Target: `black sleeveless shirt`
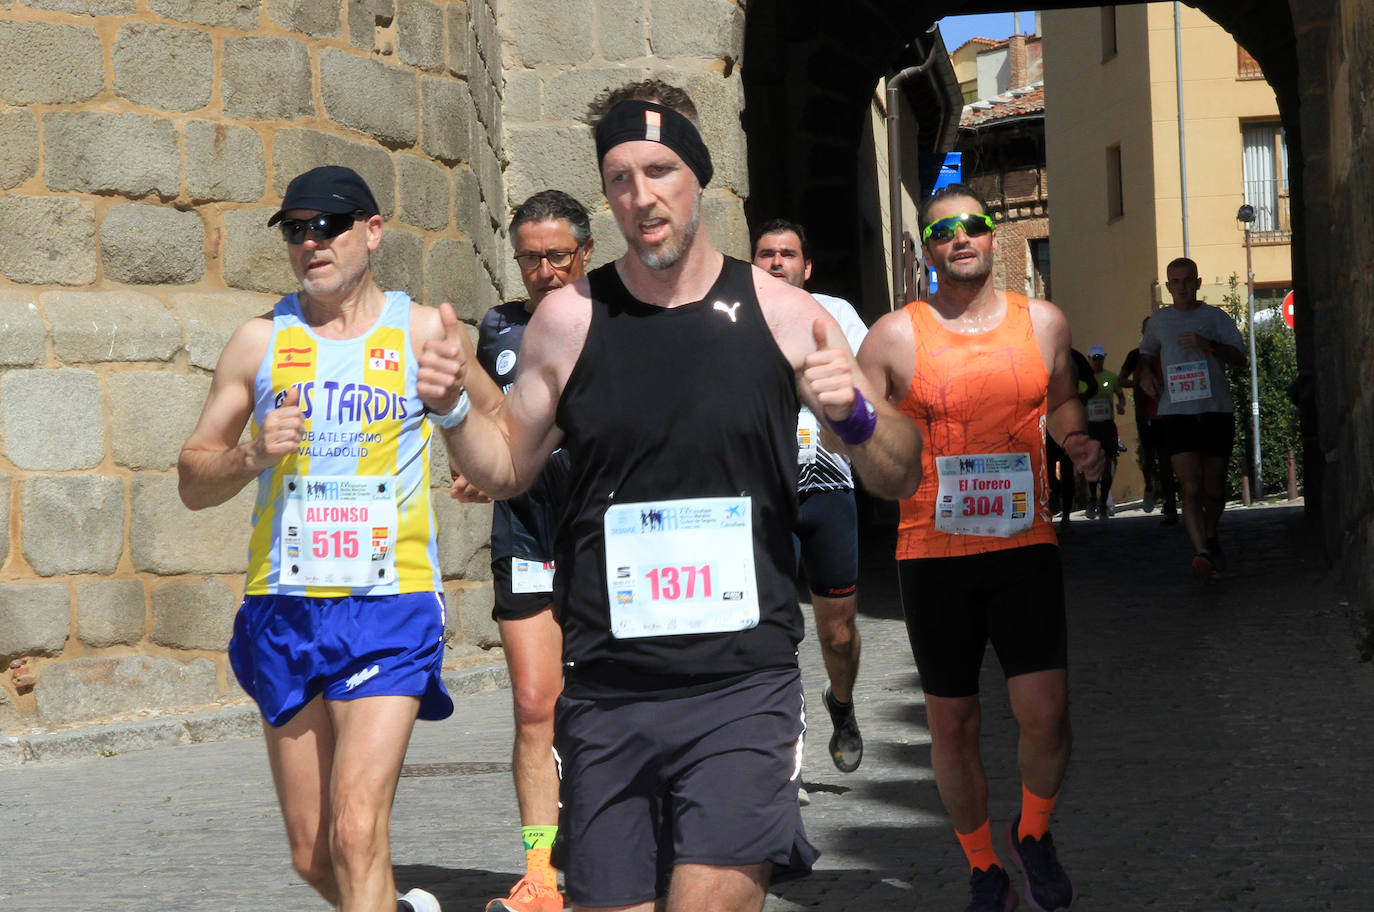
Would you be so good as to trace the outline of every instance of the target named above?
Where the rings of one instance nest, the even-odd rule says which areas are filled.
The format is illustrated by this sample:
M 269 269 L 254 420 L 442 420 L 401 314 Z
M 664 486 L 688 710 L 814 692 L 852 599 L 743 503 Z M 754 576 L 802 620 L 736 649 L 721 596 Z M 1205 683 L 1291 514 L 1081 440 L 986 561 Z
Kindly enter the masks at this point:
M 490 558 L 493 564 L 502 559 L 514 557 L 543 561 L 553 559 L 554 536 L 562 506 L 568 468 L 567 452 L 559 449 L 550 456 L 534 485 L 522 495 L 493 504 Z M 487 312 L 479 328 L 477 351 L 478 362 L 505 393 L 517 377 L 519 353 L 524 331 L 532 315 L 525 307 L 524 301 L 502 303 Z
M 565 690 L 576 695 L 663 695 L 710 689 L 758 669 L 797 666 L 796 646 L 804 632 L 791 571 L 794 559 L 791 532 L 797 510 L 796 416 L 798 407 L 794 372 L 773 338 L 756 297 L 750 264 L 726 257 L 722 272 L 703 300 L 669 309 L 634 300 L 610 263 L 589 273 L 592 314 L 586 342 L 558 404 L 557 420 L 571 458 L 567 509 L 558 533 L 554 590 L 564 630 Z M 756 627 L 733 632 L 617 639 L 610 633 L 603 518 L 609 505 L 682 498 L 750 496 L 753 544 L 760 616 Z

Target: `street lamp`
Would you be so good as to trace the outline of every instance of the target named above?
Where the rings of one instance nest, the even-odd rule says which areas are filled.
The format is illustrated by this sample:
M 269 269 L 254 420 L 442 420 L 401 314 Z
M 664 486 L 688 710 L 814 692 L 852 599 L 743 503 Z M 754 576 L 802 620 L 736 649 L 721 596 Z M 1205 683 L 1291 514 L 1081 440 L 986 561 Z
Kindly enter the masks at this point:
M 1254 278 L 1251 254 L 1251 224 L 1256 218 L 1255 208 L 1247 203 L 1239 208 L 1236 218 L 1243 225 L 1247 265 L 1247 288 L 1248 292 L 1247 315 L 1250 371 L 1251 377 L 1251 416 L 1253 448 L 1254 499 L 1260 499 L 1262 482 L 1257 360 L 1256 353 L 1254 293 Z

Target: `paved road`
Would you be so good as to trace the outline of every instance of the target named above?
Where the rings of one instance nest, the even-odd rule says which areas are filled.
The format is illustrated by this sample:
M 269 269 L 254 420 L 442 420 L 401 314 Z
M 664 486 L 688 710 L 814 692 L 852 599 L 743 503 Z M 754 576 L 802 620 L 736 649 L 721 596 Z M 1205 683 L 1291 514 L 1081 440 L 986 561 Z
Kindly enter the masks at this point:
M 1374 857 L 1374 762 L 1366 739 L 1374 709 L 1374 668 L 1358 661 L 1352 621 L 1323 565 L 1306 555 L 1300 508 L 1270 507 L 1227 513 L 1231 575 L 1220 584 L 1201 586 L 1188 577 L 1189 550 L 1178 529 L 1161 529 L 1156 516 L 1127 512 L 1105 522 L 1079 524 L 1064 546 L 1069 591 L 1075 754 L 1055 824 L 1056 840 L 1080 890 L 1079 910 L 1374 910 L 1369 858 Z M 0 771 L 0 902 L 13 910 L 185 910 L 323 909 L 290 869 L 260 739 L 160 748 L 101 759 L 30 763 Z M 877 542 L 868 552 L 861 608 L 865 658 L 857 698 L 868 753 L 859 772 L 840 775 L 824 755 L 830 722 L 817 713 L 804 778 L 814 802 L 804 811 L 810 835 L 824 853 L 813 876 L 774 888 L 769 911 L 962 910 L 968 871 L 941 811 L 931 775 L 923 708 L 896 603 L 888 546 Z M 453 720 L 418 727 L 397 799 L 394 839 L 398 884 L 431 888 L 449 912 L 474 909 L 506 890 L 522 863 L 509 777 L 509 692 L 465 695 Z M 1018 802 L 1013 729 L 997 668 L 986 666 L 984 746 L 992 782 L 994 827 L 1003 826 Z M 823 675 L 813 639 L 804 650 L 808 696 L 819 707 Z

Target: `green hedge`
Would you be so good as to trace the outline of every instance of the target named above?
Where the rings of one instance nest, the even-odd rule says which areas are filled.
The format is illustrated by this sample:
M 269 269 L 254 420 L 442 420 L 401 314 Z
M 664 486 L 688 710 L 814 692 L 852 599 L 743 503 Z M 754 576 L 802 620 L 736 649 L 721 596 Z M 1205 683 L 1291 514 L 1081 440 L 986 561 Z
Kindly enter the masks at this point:
M 1262 494 L 1270 497 L 1286 493 L 1288 477 L 1288 453 L 1294 452 L 1299 492 L 1302 486 L 1302 447 L 1298 411 L 1288 394 L 1297 382 L 1298 368 L 1294 333 L 1279 316 L 1256 323 L 1255 340 L 1258 378 L 1262 472 Z M 1250 475 L 1253 463 L 1252 451 L 1251 386 L 1248 358 L 1248 332 L 1245 328 L 1247 289 L 1233 273 L 1221 306 L 1237 321 L 1246 342 L 1247 360 L 1243 365 L 1228 368 L 1228 380 L 1236 414 L 1236 441 L 1228 471 L 1227 484 L 1230 498 L 1240 498 L 1241 477 Z

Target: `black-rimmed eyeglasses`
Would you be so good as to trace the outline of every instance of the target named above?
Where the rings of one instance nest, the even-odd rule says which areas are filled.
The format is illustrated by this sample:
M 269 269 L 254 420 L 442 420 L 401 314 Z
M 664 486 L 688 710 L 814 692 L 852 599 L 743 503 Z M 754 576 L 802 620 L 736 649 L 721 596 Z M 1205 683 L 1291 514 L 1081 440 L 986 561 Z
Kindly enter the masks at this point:
M 542 253 L 531 253 L 517 254 L 514 258 L 523 272 L 534 272 L 538 270 L 542 261 L 547 260 L 551 268 L 559 270 L 568 268 L 572 263 L 575 256 L 580 249 L 580 245 L 572 250 L 549 250 Z

